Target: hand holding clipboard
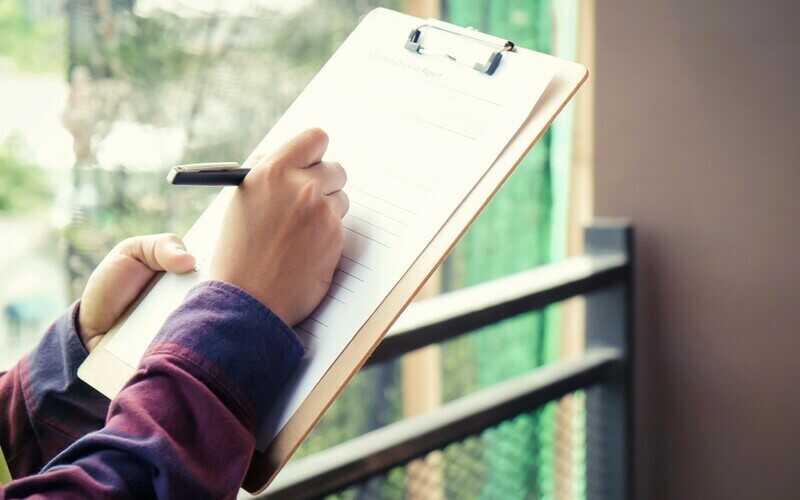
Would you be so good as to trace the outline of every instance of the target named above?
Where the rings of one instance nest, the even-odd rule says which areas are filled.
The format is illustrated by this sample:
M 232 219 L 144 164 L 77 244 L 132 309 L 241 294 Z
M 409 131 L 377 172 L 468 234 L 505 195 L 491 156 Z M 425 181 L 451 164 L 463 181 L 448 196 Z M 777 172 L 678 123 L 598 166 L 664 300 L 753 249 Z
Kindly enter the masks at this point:
M 426 21 L 384 9 L 375 9 L 360 24 L 259 145 L 243 168 L 250 167 L 256 155 L 269 154 L 300 130 L 320 125 L 331 137 L 328 156 L 347 166 L 351 209 L 344 221 L 347 233 L 335 281 L 339 282 L 310 320 L 294 329 L 309 341 L 312 352 L 279 403 L 277 413 L 259 432 L 259 450 L 254 456 L 244 486 L 252 492 L 263 489 L 286 462 L 337 394 L 365 361 L 432 271 L 586 78 L 585 67 L 510 45 L 504 40 L 437 21 Z M 158 317 L 167 316 L 194 283 L 166 275 L 82 366 L 81 377 L 102 392 L 113 395 L 133 371 L 148 342 L 140 337 Z M 233 191 L 224 189 L 184 238 L 193 254 L 207 255 L 218 239 L 222 215 Z

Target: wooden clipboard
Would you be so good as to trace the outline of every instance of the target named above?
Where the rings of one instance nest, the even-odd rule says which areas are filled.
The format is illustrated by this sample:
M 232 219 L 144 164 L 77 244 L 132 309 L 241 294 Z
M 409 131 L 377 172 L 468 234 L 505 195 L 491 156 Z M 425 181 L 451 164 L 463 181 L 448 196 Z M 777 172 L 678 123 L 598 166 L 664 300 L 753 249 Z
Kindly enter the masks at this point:
M 242 487 L 251 493 L 259 493 L 266 489 L 350 380 L 362 367 L 395 321 L 434 271 L 439 266 L 462 235 L 533 146 L 542 136 L 553 120 L 569 101 L 589 75 L 587 69 L 579 64 L 554 58 L 558 68 L 557 72 L 529 117 L 487 172 L 427 247 L 358 332 L 266 450 L 254 453 Z M 448 25 L 449 29 L 473 37 L 472 31 Z M 516 51 L 522 54 L 534 52 L 517 46 Z M 419 19 L 421 25 L 427 21 Z

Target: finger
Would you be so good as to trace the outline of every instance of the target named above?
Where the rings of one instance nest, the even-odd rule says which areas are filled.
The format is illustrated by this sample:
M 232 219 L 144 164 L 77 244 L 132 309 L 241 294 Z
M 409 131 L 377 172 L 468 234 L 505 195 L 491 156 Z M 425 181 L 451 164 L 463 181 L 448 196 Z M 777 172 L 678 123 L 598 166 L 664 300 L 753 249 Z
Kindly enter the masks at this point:
M 335 214 L 342 218 L 346 215 L 349 209 L 349 198 L 345 192 L 340 190 L 326 196 L 325 199 Z
M 157 240 L 155 252 L 157 260 L 162 267 L 164 271 L 181 274 L 194 270 L 195 264 L 195 259 L 187 250 L 182 240 L 175 235 L 171 234 Z
M 181 239 L 172 234 L 158 234 L 131 238 L 123 241 L 117 248 L 117 253 L 130 257 L 138 261 L 153 271 L 165 271 L 179 273 L 184 273 L 193 269 L 195 264 L 194 257 L 187 252 Z
M 277 151 L 267 162 L 263 162 L 262 165 L 267 165 L 271 168 L 303 168 L 314 164 L 320 162 L 327 148 L 329 139 L 326 133 L 322 130 L 318 128 L 313 128 L 305 131 L 296 136 Z
M 313 176 L 317 181 L 323 193 L 327 195 L 334 193 L 344 188 L 347 180 L 347 176 L 343 167 L 338 162 L 320 162 L 307 168 L 307 172 Z

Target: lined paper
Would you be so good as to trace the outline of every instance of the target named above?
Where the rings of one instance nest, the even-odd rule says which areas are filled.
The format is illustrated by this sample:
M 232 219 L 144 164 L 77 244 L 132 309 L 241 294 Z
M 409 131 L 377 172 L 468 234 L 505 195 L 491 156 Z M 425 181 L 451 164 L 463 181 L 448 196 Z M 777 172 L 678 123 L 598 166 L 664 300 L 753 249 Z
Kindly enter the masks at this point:
M 268 422 L 258 431 L 258 448 L 264 449 L 294 413 L 357 332 L 418 257 L 521 126 L 553 77 L 554 68 L 539 67 L 534 75 L 513 53 L 506 54 L 496 73 L 490 77 L 443 57 L 418 55 L 405 50 L 404 42 L 415 21 L 404 22 L 377 10 L 356 29 L 253 152 L 246 165 L 262 154 L 270 154 L 299 132 L 310 127 L 322 127 L 331 139 L 324 159 L 340 162 L 347 171 L 350 211 L 344 219 L 345 246 L 328 294 L 313 314 L 294 329 L 309 352 L 283 393 Z M 207 268 L 219 231 L 224 209 L 235 188 L 225 188 L 184 238 L 188 248 L 198 258 L 198 272 L 188 276 L 164 276 L 106 342 L 106 349 L 135 366 L 167 315 L 178 305 L 189 288 L 207 276 Z

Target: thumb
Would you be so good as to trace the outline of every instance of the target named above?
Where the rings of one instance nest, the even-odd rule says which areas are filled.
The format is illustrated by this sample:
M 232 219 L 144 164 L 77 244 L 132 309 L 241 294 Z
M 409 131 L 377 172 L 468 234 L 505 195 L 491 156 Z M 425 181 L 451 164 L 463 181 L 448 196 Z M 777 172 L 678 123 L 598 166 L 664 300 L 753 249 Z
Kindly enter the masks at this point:
M 143 264 L 152 271 L 164 271 L 176 273 L 185 273 L 194 269 L 195 259 L 187 250 L 182 240 L 174 234 L 158 234 L 131 238 L 122 242 L 117 249 L 117 253 L 133 258 Z
M 172 235 L 168 235 L 165 239 L 161 251 L 162 255 L 158 255 L 159 261 L 162 264 L 164 271 L 181 274 L 194 270 L 196 261 L 194 257 L 187 250 L 182 240 L 176 236 Z M 157 255 L 159 250 L 157 247 Z
M 126 239 L 118 245 L 100 264 L 91 275 L 83 293 L 79 313 L 80 334 L 85 346 L 91 351 L 99 340 L 99 336 L 107 332 L 147 285 L 156 271 L 166 271 L 176 273 L 183 273 L 193 270 L 195 265 L 195 258 L 188 253 L 182 240 L 173 234 L 157 234 Z

